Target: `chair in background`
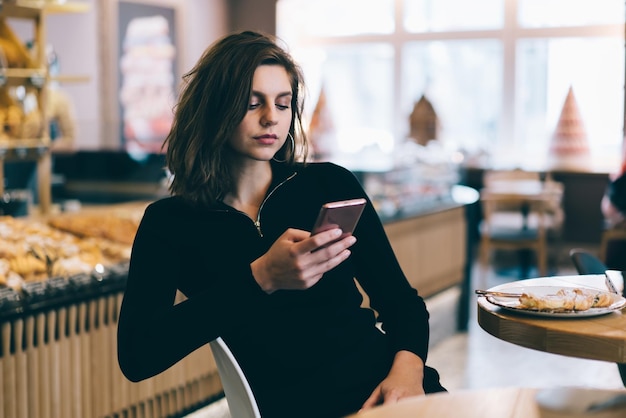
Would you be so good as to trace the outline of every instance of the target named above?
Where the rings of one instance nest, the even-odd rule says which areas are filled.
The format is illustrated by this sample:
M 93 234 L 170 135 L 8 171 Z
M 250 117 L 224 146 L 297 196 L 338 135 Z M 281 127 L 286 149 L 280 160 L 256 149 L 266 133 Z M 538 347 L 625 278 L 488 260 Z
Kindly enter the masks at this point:
M 571 259 L 576 269 L 579 274 L 605 274 L 607 267 L 602 261 L 602 260 L 591 253 L 585 250 L 577 248 L 573 248 L 569 254 Z M 626 363 L 617 363 L 618 368 L 622 382 L 626 387 Z
M 541 179 L 540 173 L 535 171 L 528 171 L 520 169 L 492 169 L 484 172 L 483 177 L 483 182 L 487 188 L 491 183 L 495 181 L 506 180 L 533 180 L 540 181 Z
M 549 233 L 554 236 L 558 236 L 564 221 L 564 211 L 562 205 L 564 190 L 563 183 L 555 181 L 549 172 L 542 178 L 541 173 L 525 171 L 520 169 L 510 170 L 489 170 L 485 172 L 483 180 L 485 190 L 496 191 L 500 194 L 507 194 L 520 197 L 529 196 L 540 196 L 546 200 L 546 214 L 548 215 L 546 227 Z M 516 217 L 515 223 L 520 224 L 525 221 L 530 224 L 536 223 L 533 212 L 525 213 L 519 211 L 519 202 L 514 202 L 510 207 L 511 211 L 507 213 L 509 223 Z M 498 206 L 500 213 L 507 207 L 502 203 Z
M 484 190 L 502 192 L 500 191 L 510 190 L 510 185 L 513 184 L 519 185 L 524 184 L 541 184 L 541 178 L 538 172 L 531 172 L 518 169 L 513 169 L 509 170 L 488 170 L 483 173 L 483 180 Z M 515 219 L 516 223 L 521 224 L 523 215 L 519 209 L 519 202 L 514 202 L 507 206 L 504 202 L 500 202 L 498 208 L 498 212 L 502 214 L 506 212 L 510 224 Z
M 533 251 L 536 256 L 538 270 L 541 275 L 547 274 L 548 254 L 548 240 L 556 246 L 560 241 L 560 233 L 564 218 L 562 207 L 563 184 L 553 181 L 549 173 L 543 180 L 540 173 L 517 170 L 491 170 L 484 173 L 484 187 L 481 191 L 480 203 L 482 208 L 483 218 L 480 228 L 480 260 L 484 270 L 488 265 L 492 250 L 499 249 L 519 252 L 521 277 L 527 276 L 528 258 Z
M 220 336 L 209 343 L 216 363 L 230 413 L 233 418 L 260 418 L 261 416 L 253 393 L 243 372 L 229 348 Z
M 483 219 L 480 226 L 480 263 L 484 272 L 487 270 L 493 250 L 524 251 L 533 251 L 536 256 L 539 273 L 545 276 L 547 269 L 546 229 L 546 204 L 544 200 L 533 198 L 521 198 L 491 194 L 488 190 L 482 189 L 480 201 L 483 213 Z M 523 214 L 524 210 L 534 215 L 532 224 Z M 521 260 L 520 264 L 524 271 L 527 263 Z M 526 273 L 522 271 L 522 277 Z M 518 210 L 512 211 L 513 207 Z
M 579 274 L 605 274 L 607 267 L 602 261 L 601 259 L 597 257 L 593 254 L 585 250 L 576 248 L 570 250 L 569 254 L 572 261 L 576 269 Z
M 626 220 L 614 226 L 608 227 L 603 230 L 599 254 L 600 259 L 604 262 L 608 261 L 607 260 L 607 256 L 609 244 L 612 241 L 626 241 Z

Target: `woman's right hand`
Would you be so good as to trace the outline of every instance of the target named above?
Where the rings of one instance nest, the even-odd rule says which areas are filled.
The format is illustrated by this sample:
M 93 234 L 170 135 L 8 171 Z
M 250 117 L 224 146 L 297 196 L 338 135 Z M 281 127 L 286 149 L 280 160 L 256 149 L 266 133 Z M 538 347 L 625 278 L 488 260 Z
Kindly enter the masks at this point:
M 259 285 L 268 295 L 279 289 L 301 290 L 310 288 L 320 280 L 323 274 L 337 266 L 349 257 L 350 252 L 349 248 L 356 242 L 356 238 L 352 236 L 346 237 L 326 247 L 321 247 L 337 239 L 343 232 L 339 229 L 333 229 L 311 236 L 309 232 L 296 229 L 288 229 L 279 237 L 265 254 L 251 263 L 252 274 Z

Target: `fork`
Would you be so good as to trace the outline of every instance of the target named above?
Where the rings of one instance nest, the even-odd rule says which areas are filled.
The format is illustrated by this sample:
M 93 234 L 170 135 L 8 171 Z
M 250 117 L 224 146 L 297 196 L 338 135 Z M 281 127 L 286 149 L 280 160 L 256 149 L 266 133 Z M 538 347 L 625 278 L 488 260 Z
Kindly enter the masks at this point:
M 504 297 L 517 298 L 521 297 L 522 293 L 516 293 L 504 292 L 485 290 L 475 289 L 475 293 L 480 296 L 489 296 Z

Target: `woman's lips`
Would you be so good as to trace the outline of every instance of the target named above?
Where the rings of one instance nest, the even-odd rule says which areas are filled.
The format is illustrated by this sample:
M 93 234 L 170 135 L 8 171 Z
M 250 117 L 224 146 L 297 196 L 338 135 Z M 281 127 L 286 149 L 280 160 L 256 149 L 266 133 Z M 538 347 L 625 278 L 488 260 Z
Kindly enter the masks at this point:
M 259 143 L 265 145 L 271 145 L 275 143 L 277 139 L 277 135 L 261 135 L 263 136 L 259 136 L 255 137 L 255 140 Z

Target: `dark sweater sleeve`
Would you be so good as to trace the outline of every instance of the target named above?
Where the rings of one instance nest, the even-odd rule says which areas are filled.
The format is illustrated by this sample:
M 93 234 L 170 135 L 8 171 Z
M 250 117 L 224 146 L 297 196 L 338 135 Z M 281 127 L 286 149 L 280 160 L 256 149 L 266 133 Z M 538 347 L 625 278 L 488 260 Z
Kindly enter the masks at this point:
M 165 370 L 193 351 L 220 335 L 223 330 L 245 321 L 244 312 L 262 301 L 265 294 L 254 281 L 249 265 L 232 265 L 232 280 L 223 280 L 219 292 L 223 295 L 236 295 L 236 297 L 215 297 L 211 291 L 196 295 L 178 304 L 174 304 L 177 288 L 177 277 L 183 273 L 180 251 L 172 220 L 159 211 L 150 206 L 144 215 L 134 241 L 127 284 L 118 321 L 118 359 L 121 370 L 130 381 L 138 381 L 151 377 Z
M 394 253 L 379 217 L 361 185 L 353 174 L 347 170 L 337 167 L 333 178 L 342 179 L 341 183 L 335 180 L 335 184 L 343 184 L 345 188 L 344 192 L 350 196 L 363 196 L 368 199 L 368 203 L 354 232 L 357 242 L 352 249 L 353 264 L 356 270 L 356 277 L 370 299 L 370 306 L 379 313 L 379 317 L 395 351 L 407 350 L 416 354 L 426 361 L 429 341 L 429 315 L 422 297 L 411 286 L 402 270 Z

